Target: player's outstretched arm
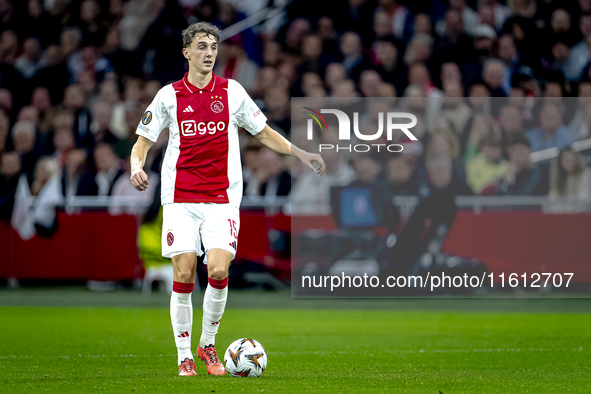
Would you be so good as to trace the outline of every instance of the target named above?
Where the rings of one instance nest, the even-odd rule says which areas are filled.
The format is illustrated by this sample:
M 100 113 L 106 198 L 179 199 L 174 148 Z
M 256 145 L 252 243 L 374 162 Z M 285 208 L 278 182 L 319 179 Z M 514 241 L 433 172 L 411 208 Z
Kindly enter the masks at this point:
M 132 149 L 130 157 L 131 175 L 130 181 L 135 188 L 139 191 L 146 191 L 149 185 L 147 174 L 144 172 L 143 167 L 145 163 L 148 152 L 154 143 L 145 137 L 139 136 Z
M 315 173 L 321 176 L 325 173 L 325 164 L 320 154 L 309 153 L 295 146 L 274 130 L 267 125 L 265 125 L 264 129 L 255 136 L 261 143 L 281 154 L 289 155 L 298 158 Z M 318 163 L 320 168 L 316 169 L 314 166 L 314 163 Z

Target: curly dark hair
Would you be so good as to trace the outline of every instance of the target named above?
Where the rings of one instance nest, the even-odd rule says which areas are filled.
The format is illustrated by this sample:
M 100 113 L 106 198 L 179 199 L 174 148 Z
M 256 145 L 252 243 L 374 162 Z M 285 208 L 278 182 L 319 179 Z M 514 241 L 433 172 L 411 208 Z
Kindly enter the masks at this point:
M 220 36 L 221 30 L 216 26 L 206 22 L 200 22 L 192 24 L 182 31 L 183 48 L 188 48 L 191 44 L 197 34 L 202 33 L 212 37 L 219 43 Z

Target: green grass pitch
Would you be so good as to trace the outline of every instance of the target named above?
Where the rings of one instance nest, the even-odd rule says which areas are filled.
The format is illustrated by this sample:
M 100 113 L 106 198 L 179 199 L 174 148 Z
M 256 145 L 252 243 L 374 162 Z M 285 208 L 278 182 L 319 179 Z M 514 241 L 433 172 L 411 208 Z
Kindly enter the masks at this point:
M 158 307 L 121 307 L 52 307 L 42 296 L 35 302 L 1 291 L 0 297 L 0 330 L 0 392 L 144 392 L 197 393 L 254 392 L 277 393 L 317 392 L 326 393 L 357 392 L 436 393 L 590 393 L 591 389 L 591 319 L 588 300 L 333 300 L 291 300 L 289 296 L 260 293 L 246 295 L 233 291 L 217 337 L 217 347 L 221 357 L 230 342 L 242 337 L 254 337 L 266 347 L 269 359 L 268 367 L 262 377 L 256 379 L 207 376 L 204 364 L 197 360 L 198 377 L 178 377 L 174 343 L 166 297 L 157 295 Z M 194 351 L 200 331 L 200 309 L 195 308 Z M 195 295 L 193 304 L 199 307 L 200 295 Z M 43 306 L 22 306 L 33 303 Z

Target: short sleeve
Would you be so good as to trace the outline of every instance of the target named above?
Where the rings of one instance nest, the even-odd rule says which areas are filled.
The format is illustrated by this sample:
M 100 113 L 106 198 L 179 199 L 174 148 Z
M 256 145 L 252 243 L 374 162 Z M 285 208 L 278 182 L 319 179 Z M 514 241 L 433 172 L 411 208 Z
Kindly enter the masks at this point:
M 254 102 L 242 86 L 237 81 L 231 81 L 233 93 L 237 95 L 237 109 L 235 115 L 237 122 L 237 126 L 242 127 L 247 130 L 250 134 L 255 135 L 262 131 L 266 124 L 267 120 L 266 116 L 262 112 Z
M 169 125 L 170 119 L 164 100 L 166 86 L 165 88 L 160 89 L 151 103 L 143 114 L 136 130 L 136 134 L 145 137 L 155 143 L 161 131 Z

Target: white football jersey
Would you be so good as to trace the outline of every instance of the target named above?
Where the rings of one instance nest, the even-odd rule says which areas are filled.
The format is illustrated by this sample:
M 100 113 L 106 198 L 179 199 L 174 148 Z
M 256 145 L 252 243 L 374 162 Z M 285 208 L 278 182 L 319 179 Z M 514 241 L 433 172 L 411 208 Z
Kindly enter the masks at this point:
M 243 127 L 254 136 L 265 127 L 267 118 L 257 106 L 238 82 L 213 75 L 209 84 L 201 90 L 190 84 L 186 73 L 183 79 L 163 87 L 158 93 L 143 115 L 135 133 L 155 142 L 163 128 L 169 127 L 169 141 L 162 168 L 161 180 L 162 190 L 162 204 L 171 203 L 228 203 L 238 208 L 242 197 L 242 175 L 238 131 L 237 127 Z

